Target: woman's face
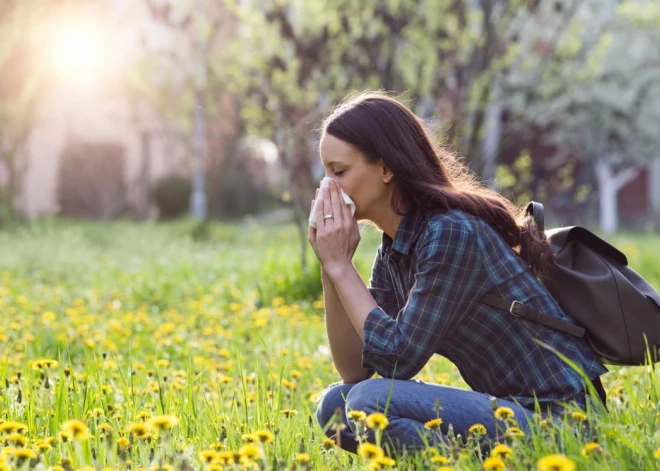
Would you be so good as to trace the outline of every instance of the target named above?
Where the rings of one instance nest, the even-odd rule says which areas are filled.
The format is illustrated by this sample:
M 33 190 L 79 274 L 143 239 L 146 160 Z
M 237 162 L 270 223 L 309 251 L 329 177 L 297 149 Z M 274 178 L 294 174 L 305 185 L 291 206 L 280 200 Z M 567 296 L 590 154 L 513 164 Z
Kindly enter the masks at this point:
M 365 219 L 371 219 L 370 215 L 382 208 L 383 204 L 389 204 L 390 192 L 387 184 L 393 176 L 389 171 L 385 172 L 385 168 L 382 161 L 376 164 L 369 164 L 361 153 L 349 144 L 325 132 L 320 142 L 320 156 L 326 171 L 326 176 L 335 179 L 340 185 L 344 191 L 356 203 L 356 211 L 355 216 L 358 220 Z

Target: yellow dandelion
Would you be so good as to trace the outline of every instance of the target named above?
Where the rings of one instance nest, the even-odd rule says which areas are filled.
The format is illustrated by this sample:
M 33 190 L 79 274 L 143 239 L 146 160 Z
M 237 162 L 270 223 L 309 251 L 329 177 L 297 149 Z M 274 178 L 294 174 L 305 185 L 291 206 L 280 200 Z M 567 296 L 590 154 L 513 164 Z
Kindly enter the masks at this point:
M 177 416 L 172 415 L 163 415 L 159 416 L 155 416 L 149 420 L 149 426 L 154 429 L 162 431 L 163 430 L 168 430 L 174 427 L 178 422 Z
M 587 419 L 586 415 L 584 413 L 578 412 L 573 412 L 571 415 L 571 417 L 577 421 L 582 422 L 586 421 Z
M 371 429 L 382 430 L 388 426 L 389 422 L 387 418 L 383 413 L 375 412 L 371 414 L 366 418 L 366 423 L 367 427 Z
M 7 444 L 9 444 L 13 446 L 21 447 L 25 446 L 28 442 L 28 438 L 25 436 L 19 433 L 13 433 L 8 435 L 5 439 Z
M 74 440 L 85 440 L 91 436 L 86 424 L 80 420 L 75 419 L 64 422 L 62 425 L 62 431 Z
M 449 466 L 441 466 L 435 471 L 455 471 L 454 468 L 453 468 Z
M 439 430 L 440 426 L 443 422 L 441 418 L 437 418 L 426 422 L 423 426 L 427 429 L 435 430 Z
M 520 428 L 516 427 L 511 427 L 506 430 L 505 434 L 505 438 L 515 438 L 522 437 L 525 435 L 523 431 Z
M 321 445 L 323 449 L 328 450 L 333 448 L 335 444 L 335 440 L 334 440 L 330 438 L 327 438 L 322 441 Z
M 486 427 L 482 424 L 480 423 L 476 423 L 469 428 L 469 433 L 471 433 L 477 435 L 486 435 L 487 433 Z
M 221 464 L 233 464 L 235 461 L 235 456 L 233 452 L 231 451 L 221 451 L 217 453 L 217 461 Z
M 199 452 L 199 456 L 202 461 L 207 464 L 213 463 L 213 462 L 217 460 L 218 456 L 218 452 L 211 450 L 203 450 Z
M 121 437 L 117 439 L 117 444 L 120 449 L 123 450 L 127 449 L 130 445 L 130 444 L 129 440 L 125 437 Z
M 10 450 L 10 455 L 19 461 L 22 461 L 37 458 L 37 454 L 34 450 L 27 448 L 14 448 Z
M 440 465 L 448 465 L 452 462 L 451 461 L 450 459 L 444 456 L 440 455 L 437 455 L 432 457 L 430 461 L 435 464 Z
M 41 441 L 37 443 L 36 446 L 39 451 L 49 451 L 53 449 L 52 444 L 45 441 Z
M 499 407 L 495 410 L 494 414 L 496 419 L 501 420 L 506 420 L 507 418 L 511 418 L 515 415 L 512 409 L 507 407 Z
M 484 461 L 483 466 L 484 470 L 489 471 L 504 471 L 505 467 L 505 463 L 501 458 L 497 457 L 489 457 Z
M 369 471 L 374 471 L 392 467 L 396 465 L 396 461 L 394 459 L 384 456 L 372 460 L 369 464 Z
M 500 458 L 504 460 L 508 458 L 513 452 L 513 450 L 508 446 L 504 444 L 500 444 L 496 446 L 491 450 L 491 456 Z
M 552 454 L 544 457 L 537 461 L 537 467 L 539 471 L 575 471 L 575 465 L 574 461 L 562 454 Z
M 258 430 L 254 432 L 254 434 L 258 439 L 261 443 L 270 443 L 274 440 L 274 436 L 273 433 L 268 430 Z
M 351 410 L 353 411 L 349 411 L 347 415 L 349 419 L 355 422 L 366 419 L 366 417 L 367 417 L 365 412 L 361 411 Z
M 215 464 L 212 464 L 208 466 L 207 465 L 206 471 L 223 471 L 224 469 L 222 465 L 213 463 Z
M 104 424 L 99 425 L 99 428 L 100 432 L 106 435 L 108 435 L 112 433 L 113 431 L 113 429 L 111 425 L 106 423 L 102 423 Z
M 127 426 L 127 431 L 133 435 L 137 438 L 141 439 L 145 439 L 150 437 L 148 424 L 137 422 L 136 423 L 132 423 Z
M 439 451 L 434 447 L 428 447 L 423 450 L 422 457 L 425 458 L 431 457 L 439 455 Z
M 36 360 L 32 365 L 32 368 L 36 370 L 52 369 L 57 367 L 59 364 L 59 362 L 55 360 L 49 359 L 38 359 L 40 360 Z
M 297 410 L 289 409 L 285 409 L 281 411 L 282 415 L 283 415 L 287 418 L 297 415 L 298 411 Z
M 657 459 L 660 460 L 660 448 L 656 449 L 653 456 Z
M 308 464 L 310 461 L 310 455 L 306 453 L 297 453 L 295 457 L 296 461 L 301 464 Z
M 590 442 L 592 443 L 588 443 L 582 448 L 581 452 L 582 456 L 586 457 L 591 456 L 595 454 L 599 454 L 603 453 L 603 448 L 598 444 L 594 442 Z
M 7 421 L 0 424 L 0 433 L 8 434 L 17 432 L 22 433 L 27 432 L 28 428 L 25 424 L 17 422 L 11 421 Z
M 367 442 L 366 442 L 359 445 L 357 451 L 358 455 L 364 458 L 369 459 L 376 459 L 384 456 L 384 452 L 380 446 Z
M 257 436 L 253 434 L 249 433 L 250 434 L 244 434 L 241 436 L 243 440 L 247 443 L 254 443 L 258 441 L 259 440 Z
M 262 448 L 258 445 L 252 443 L 248 443 L 240 447 L 239 452 L 241 458 L 245 458 L 253 460 L 262 456 L 263 452 Z

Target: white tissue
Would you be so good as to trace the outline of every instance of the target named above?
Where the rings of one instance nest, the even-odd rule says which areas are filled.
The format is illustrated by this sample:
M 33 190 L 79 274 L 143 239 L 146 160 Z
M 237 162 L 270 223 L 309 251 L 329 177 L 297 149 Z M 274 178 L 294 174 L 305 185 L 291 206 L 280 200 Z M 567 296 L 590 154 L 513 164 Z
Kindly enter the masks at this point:
M 323 188 L 328 186 L 332 178 L 328 177 L 324 177 L 321 182 L 319 191 L 318 196 L 315 201 L 314 206 L 310 214 L 309 223 L 312 227 L 317 228 L 316 215 L 317 209 L 317 205 L 321 202 L 322 198 L 321 192 Z M 341 194 L 345 204 L 349 205 L 351 210 L 351 215 L 355 214 L 356 207 L 353 201 L 342 189 Z

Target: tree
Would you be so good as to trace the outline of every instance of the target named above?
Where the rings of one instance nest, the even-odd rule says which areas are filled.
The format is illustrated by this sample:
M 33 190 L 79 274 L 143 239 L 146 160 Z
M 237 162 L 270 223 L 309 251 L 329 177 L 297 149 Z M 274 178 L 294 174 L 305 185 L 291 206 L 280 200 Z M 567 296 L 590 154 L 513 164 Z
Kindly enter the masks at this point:
M 232 89 L 241 99 L 241 114 L 248 132 L 275 140 L 289 174 L 290 185 L 301 241 L 301 255 L 304 265 L 307 234 L 307 216 L 315 185 L 312 168 L 318 157 L 312 150 L 318 138 L 313 128 L 329 105 L 344 98 L 349 92 L 369 88 L 383 88 L 389 91 L 406 91 L 414 111 L 426 119 L 438 114 L 437 123 L 451 143 L 470 160 L 477 161 L 485 113 L 490 97 L 492 70 L 499 71 L 506 63 L 507 32 L 525 2 L 513 0 L 425 0 L 421 1 L 403 0 L 354 2 L 349 0 L 328 0 L 290 1 L 271 0 L 231 6 L 242 24 L 229 56 Z
M 516 112 L 518 125 L 525 128 L 532 124 L 546 129 L 547 140 L 567 155 L 574 154 L 592 165 L 598 184 L 599 217 L 602 230 L 609 234 L 618 228 L 617 192 L 637 176 L 642 166 L 657 156 L 657 124 L 660 120 L 660 51 L 657 47 L 660 36 L 660 10 L 656 3 L 641 0 L 617 1 L 592 0 L 575 3 L 579 8 L 568 29 L 559 39 L 558 47 L 549 55 L 542 50 L 527 56 L 525 67 L 521 67 L 508 79 L 508 105 Z M 540 63 L 544 64 L 543 73 L 536 75 Z
M 224 45 L 234 36 L 237 26 L 235 18 L 222 1 L 218 2 L 206 0 L 179 2 L 164 0 L 143 0 L 141 4 L 149 19 L 166 30 L 170 39 L 167 43 L 160 38 L 151 38 L 144 34 L 142 40 L 146 53 L 142 59 L 135 64 L 134 72 L 127 84 L 133 95 L 151 104 L 167 120 L 176 124 L 180 131 L 177 136 L 181 138 L 190 155 L 202 156 L 203 166 L 208 180 L 213 180 L 215 184 L 210 186 L 210 212 L 216 212 L 218 207 L 217 199 L 224 170 L 231 166 L 235 153 L 236 142 L 242 131 L 238 115 L 238 97 L 228 93 L 224 56 Z
M 26 145 L 35 122 L 35 112 L 41 86 L 41 74 L 35 54 L 36 47 L 32 36 L 24 32 L 31 31 L 38 14 L 39 2 L 31 1 L 21 2 L 4 0 L 0 6 L 0 176 L 5 172 L 6 182 L 0 189 L 0 225 L 6 220 L 14 219 L 17 214 L 17 199 L 21 192 L 23 180 L 28 168 L 28 162 Z

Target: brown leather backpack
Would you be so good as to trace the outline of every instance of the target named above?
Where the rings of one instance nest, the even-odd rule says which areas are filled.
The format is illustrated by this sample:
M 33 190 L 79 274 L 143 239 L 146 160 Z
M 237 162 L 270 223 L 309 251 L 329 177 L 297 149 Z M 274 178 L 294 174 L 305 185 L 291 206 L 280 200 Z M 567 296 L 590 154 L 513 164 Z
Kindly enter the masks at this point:
M 627 257 L 620 251 L 585 228 L 577 226 L 570 226 L 545 231 L 554 254 L 554 261 L 550 264 L 548 276 L 543 282 L 565 312 L 580 325 L 573 325 L 534 310 L 515 300 L 507 300 L 489 295 L 482 300 L 488 304 L 508 310 L 512 314 L 579 337 L 586 337 L 595 353 L 603 363 L 633 365 L 641 365 L 660 361 L 660 296 L 654 288 L 628 265 Z M 527 214 L 531 214 L 540 230 L 544 231 L 544 216 L 543 205 L 532 201 L 527 208 Z

